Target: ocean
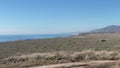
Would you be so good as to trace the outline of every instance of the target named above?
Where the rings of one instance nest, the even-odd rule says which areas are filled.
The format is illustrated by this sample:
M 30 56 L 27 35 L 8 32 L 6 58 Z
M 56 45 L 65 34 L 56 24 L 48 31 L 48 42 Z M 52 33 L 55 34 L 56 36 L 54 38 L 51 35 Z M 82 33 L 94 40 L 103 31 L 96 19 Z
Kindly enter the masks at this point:
M 33 34 L 29 35 L 0 35 L 0 42 L 5 42 L 16 41 L 23 40 L 34 39 L 38 39 L 51 38 L 63 37 L 72 36 L 72 34 Z

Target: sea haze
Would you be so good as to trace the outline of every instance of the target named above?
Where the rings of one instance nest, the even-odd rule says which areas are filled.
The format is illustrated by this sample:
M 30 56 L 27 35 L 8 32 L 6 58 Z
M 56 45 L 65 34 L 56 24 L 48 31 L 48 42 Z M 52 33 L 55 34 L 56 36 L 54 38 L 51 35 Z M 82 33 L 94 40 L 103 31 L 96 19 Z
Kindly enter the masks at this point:
M 0 35 L 0 42 L 5 42 L 16 41 L 23 40 L 34 39 L 38 39 L 51 38 L 64 37 L 71 36 L 73 34 L 67 33 L 65 34 L 39 34 L 25 35 Z

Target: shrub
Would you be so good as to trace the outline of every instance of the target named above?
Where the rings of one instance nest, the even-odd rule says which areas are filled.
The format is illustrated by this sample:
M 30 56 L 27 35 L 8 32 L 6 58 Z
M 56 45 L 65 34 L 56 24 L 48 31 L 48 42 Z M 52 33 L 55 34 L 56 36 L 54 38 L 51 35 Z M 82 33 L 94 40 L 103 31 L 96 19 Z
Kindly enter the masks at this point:
M 106 42 L 106 40 L 101 40 L 101 42 Z

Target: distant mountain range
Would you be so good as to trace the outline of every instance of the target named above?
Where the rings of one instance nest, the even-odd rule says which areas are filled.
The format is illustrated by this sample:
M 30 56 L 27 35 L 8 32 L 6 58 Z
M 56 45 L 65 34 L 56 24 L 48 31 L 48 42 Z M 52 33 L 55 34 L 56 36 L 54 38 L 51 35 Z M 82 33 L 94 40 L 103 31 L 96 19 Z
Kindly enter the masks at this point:
M 104 33 L 108 33 L 111 32 L 109 33 L 114 32 L 120 32 L 120 26 L 115 25 L 112 25 L 110 26 L 99 29 L 97 29 L 90 32 L 97 32 Z
M 91 32 L 80 33 L 80 35 L 88 34 L 97 33 L 113 33 L 120 32 L 120 26 L 114 25 L 110 25 L 112 26 L 109 26 L 102 28 L 90 31 Z

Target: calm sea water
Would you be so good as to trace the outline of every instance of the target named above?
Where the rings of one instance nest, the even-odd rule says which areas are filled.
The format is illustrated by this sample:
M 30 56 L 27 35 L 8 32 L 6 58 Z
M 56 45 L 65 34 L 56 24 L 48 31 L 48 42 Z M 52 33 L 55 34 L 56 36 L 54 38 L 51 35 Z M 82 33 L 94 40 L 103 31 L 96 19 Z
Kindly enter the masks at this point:
M 24 40 L 33 39 L 37 39 L 50 38 L 62 37 L 71 36 L 73 34 L 39 34 L 35 35 L 0 35 L 0 42 L 6 42 L 13 41 Z

